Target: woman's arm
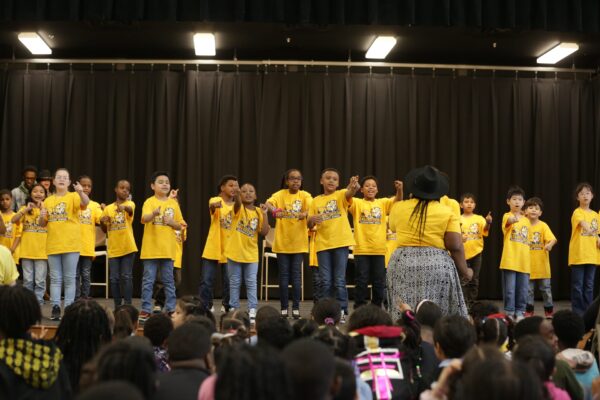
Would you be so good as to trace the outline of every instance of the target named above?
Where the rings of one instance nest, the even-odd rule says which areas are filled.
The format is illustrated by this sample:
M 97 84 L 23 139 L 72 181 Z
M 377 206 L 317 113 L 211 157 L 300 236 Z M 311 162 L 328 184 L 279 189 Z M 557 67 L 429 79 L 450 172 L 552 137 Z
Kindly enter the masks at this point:
M 446 248 L 449 252 L 456 266 L 461 277 L 469 281 L 472 279 L 473 271 L 467 267 L 462 240 L 461 234 L 456 232 L 446 232 L 444 236 L 444 243 Z

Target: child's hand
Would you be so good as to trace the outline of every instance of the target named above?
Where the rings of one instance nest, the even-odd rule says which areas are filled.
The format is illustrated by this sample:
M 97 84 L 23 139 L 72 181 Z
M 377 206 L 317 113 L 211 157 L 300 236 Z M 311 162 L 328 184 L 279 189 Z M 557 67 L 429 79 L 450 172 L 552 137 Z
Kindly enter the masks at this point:
M 31 211 L 35 206 L 36 208 L 36 204 L 32 202 L 29 202 L 27 205 L 26 209 L 23 211 L 27 212 Z
M 100 222 L 107 225 L 110 223 L 110 217 L 106 215 L 102 217 L 101 216 Z
M 79 182 L 77 181 L 73 186 L 74 190 L 79 194 L 81 194 L 83 192 L 83 188 Z
M 553 245 L 549 243 L 550 244 L 546 244 L 545 246 L 545 250 L 549 252 L 552 250 L 553 246 Z
M 215 209 L 220 208 L 222 207 L 222 203 L 221 201 L 217 201 L 215 202 L 214 202 L 210 204 L 210 208 Z
M 104 203 L 100 203 L 100 207 L 102 211 L 103 210 L 106 208 L 106 204 Z
M 491 213 L 491 211 L 489 211 L 485 218 L 485 219 L 487 223 L 487 224 L 491 225 L 493 220 Z
M 360 189 L 359 176 L 357 175 L 358 176 L 353 176 L 350 178 L 349 187 L 349 188 L 353 188 L 354 190 L 358 190 Z
M 178 193 L 179 189 L 174 189 L 170 191 L 169 196 L 170 199 L 177 199 L 178 197 Z
M 41 217 L 46 218 L 47 218 L 48 214 L 48 212 L 46 208 L 42 205 L 40 212 Z
M 268 208 L 265 204 L 261 203 L 259 206 L 261 210 L 264 215 L 267 215 L 268 209 Z
M 303 219 L 307 218 L 308 212 L 301 212 L 299 213 L 298 214 L 298 220 L 305 220 Z
M 309 222 L 313 224 L 320 224 L 323 220 L 323 216 L 320 214 L 316 214 L 318 215 L 314 215 L 310 217 L 309 218 Z
M 153 216 L 155 216 L 155 217 L 160 215 L 161 209 L 160 211 L 160 206 L 158 207 L 152 212 Z
M 163 217 L 163 223 L 168 226 L 172 226 L 174 221 L 173 217 L 171 216 L 166 215 L 164 216 Z
M 182 230 L 187 229 L 188 225 L 185 221 L 183 221 L 180 223 Z
M 399 180 L 395 180 L 394 183 L 395 190 L 398 192 L 402 192 L 403 190 L 403 182 Z

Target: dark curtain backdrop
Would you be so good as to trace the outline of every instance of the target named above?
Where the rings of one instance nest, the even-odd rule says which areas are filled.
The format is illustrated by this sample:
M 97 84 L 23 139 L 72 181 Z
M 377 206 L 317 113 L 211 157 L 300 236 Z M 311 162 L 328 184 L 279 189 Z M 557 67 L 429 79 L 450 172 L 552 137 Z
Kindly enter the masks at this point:
M 183 291 L 195 293 L 201 271 L 201 255 L 209 223 L 207 200 L 216 193 L 217 182 L 223 174 L 234 174 L 256 185 L 260 201 L 278 189 L 282 173 L 292 166 L 303 170 L 305 189 L 318 195 L 319 171 L 326 166 L 340 169 L 344 184 L 351 175 L 375 174 L 380 180 L 380 194 L 392 194 L 394 179 L 403 177 L 411 168 L 430 163 L 449 173 L 452 197 L 469 190 L 478 196 L 478 213 L 492 212 L 495 219 L 484 253 L 480 296 L 499 299 L 501 291 L 498 266 L 501 252 L 501 216 L 506 211 L 505 192 L 512 183 L 520 184 L 529 196 L 538 195 L 546 202 L 543 216 L 560 240 L 551 255 L 555 297 L 569 298 L 570 275 L 566 263 L 570 230 L 570 216 L 574 206 L 572 193 L 577 181 L 589 181 L 599 190 L 600 110 L 600 83 L 596 80 L 576 80 L 411 76 L 380 74 L 291 73 L 165 72 L 107 72 L 9 71 L 0 72 L 0 186 L 16 187 L 24 164 L 33 164 L 43 168 L 69 167 L 73 176 L 85 173 L 94 178 L 93 200 L 111 203 L 115 180 L 124 177 L 131 180 L 139 220 L 142 202 L 150 195 L 149 176 L 156 169 L 171 170 L 173 186 L 179 188 L 182 208 L 190 230 L 184 253 Z M 136 221 L 136 237 L 141 245 L 141 225 Z M 594 200 L 594 209 L 600 208 L 600 199 Z M 141 264 L 136 261 L 138 278 Z
M 160 21 L 246 22 L 329 25 L 333 24 L 352 25 L 399 25 L 479 27 L 488 28 L 512 28 L 522 30 L 542 30 L 588 32 L 600 32 L 600 5 L 597 0 L 371 0 L 93 0 L 0 0 L 0 20 L 9 21 L 93 21 L 102 23 L 119 22 Z

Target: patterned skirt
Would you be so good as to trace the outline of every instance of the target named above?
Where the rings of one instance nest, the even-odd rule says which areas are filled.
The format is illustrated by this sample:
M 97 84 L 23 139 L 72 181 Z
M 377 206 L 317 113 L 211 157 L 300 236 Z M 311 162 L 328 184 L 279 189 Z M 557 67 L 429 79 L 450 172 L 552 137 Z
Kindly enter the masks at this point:
M 437 304 L 441 309 L 443 315 L 459 315 L 467 317 L 467 309 L 464 299 L 457 270 L 453 261 L 447 251 L 432 247 L 400 247 L 395 250 L 389 262 L 387 270 L 387 286 L 388 302 L 394 322 L 400 317 L 399 304 L 406 303 L 414 309 L 420 301 L 427 299 Z

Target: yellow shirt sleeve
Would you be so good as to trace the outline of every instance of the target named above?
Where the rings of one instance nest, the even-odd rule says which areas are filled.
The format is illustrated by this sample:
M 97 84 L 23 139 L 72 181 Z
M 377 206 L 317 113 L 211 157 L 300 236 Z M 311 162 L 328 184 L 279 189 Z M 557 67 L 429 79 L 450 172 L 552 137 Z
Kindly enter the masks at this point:
M 4 246 L 0 245 L 0 284 L 5 285 L 11 285 L 18 279 L 19 275 L 18 271 L 16 267 L 15 262 L 11 253 L 9 249 Z

